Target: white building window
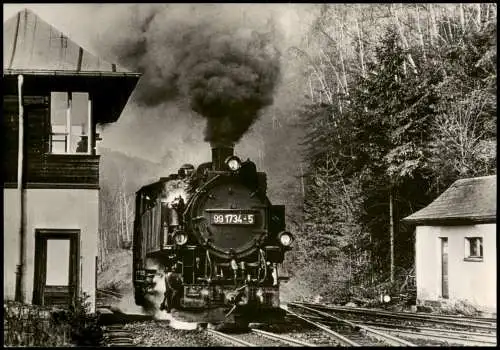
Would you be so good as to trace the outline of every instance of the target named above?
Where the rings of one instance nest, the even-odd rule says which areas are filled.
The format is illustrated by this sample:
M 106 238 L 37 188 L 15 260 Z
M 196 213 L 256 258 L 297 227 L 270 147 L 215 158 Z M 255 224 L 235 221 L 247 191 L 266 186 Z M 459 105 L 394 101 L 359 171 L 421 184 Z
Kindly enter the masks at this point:
M 91 131 L 91 102 L 89 98 L 89 94 L 85 92 L 51 92 L 50 112 L 51 124 L 50 147 L 50 152 L 54 154 L 90 154 L 91 152 Z
M 466 237 L 465 240 L 465 258 L 469 260 L 480 261 L 482 261 L 483 257 L 483 238 L 481 237 Z

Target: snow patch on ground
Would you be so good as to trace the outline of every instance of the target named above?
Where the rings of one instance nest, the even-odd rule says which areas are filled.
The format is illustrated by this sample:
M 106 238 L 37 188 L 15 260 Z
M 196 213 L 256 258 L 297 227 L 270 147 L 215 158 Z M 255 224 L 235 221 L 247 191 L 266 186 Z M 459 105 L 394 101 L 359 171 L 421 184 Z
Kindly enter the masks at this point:
M 163 310 L 157 310 L 154 315 L 154 319 L 157 320 L 168 320 L 169 322 L 170 327 L 175 329 L 182 330 L 195 330 L 199 327 L 197 322 L 189 322 L 178 320 L 177 320 L 169 313 Z

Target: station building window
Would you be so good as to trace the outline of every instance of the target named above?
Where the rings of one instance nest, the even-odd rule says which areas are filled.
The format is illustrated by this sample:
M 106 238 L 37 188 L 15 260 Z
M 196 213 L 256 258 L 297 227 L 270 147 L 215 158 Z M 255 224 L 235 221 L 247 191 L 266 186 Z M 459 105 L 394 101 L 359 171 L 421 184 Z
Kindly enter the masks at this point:
M 91 154 L 91 119 L 91 101 L 87 92 L 51 92 L 50 109 L 51 128 L 50 143 L 50 152 L 54 154 Z
M 483 238 L 481 237 L 466 237 L 465 240 L 465 258 L 468 260 L 478 261 L 482 261 L 483 257 Z

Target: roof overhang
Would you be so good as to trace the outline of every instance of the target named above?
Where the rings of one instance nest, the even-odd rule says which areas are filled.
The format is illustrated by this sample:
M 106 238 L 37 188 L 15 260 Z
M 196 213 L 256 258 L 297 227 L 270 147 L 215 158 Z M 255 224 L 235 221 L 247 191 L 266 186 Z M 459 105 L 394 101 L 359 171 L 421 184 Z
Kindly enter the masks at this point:
M 93 104 L 94 118 L 97 123 L 111 123 L 117 121 L 127 103 L 129 98 L 136 86 L 141 74 L 139 73 L 117 72 L 62 71 L 52 70 L 34 70 L 6 69 L 3 73 L 3 84 L 4 94 L 17 94 L 17 76 L 22 74 L 24 78 L 23 91 L 24 95 L 46 95 L 53 91 L 88 91 L 92 98 Z
M 458 217 L 424 218 L 410 218 L 412 217 L 403 218 L 401 221 L 408 224 L 412 224 L 418 226 L 445 226 L 468 225 L 483 224 L 496 223 L 496 216 L 475 216 L 473 217 Z

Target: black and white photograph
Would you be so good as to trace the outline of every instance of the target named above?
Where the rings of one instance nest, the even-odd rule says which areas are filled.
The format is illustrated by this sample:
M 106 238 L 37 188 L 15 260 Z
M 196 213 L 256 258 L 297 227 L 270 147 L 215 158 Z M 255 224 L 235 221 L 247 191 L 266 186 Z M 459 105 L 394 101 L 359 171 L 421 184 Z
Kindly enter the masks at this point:
M 190 347 L 497 346 L 497 264 L 497 4 L 493 2 L 450 3 L 3 3 L 3 243 L 4 347 Z

